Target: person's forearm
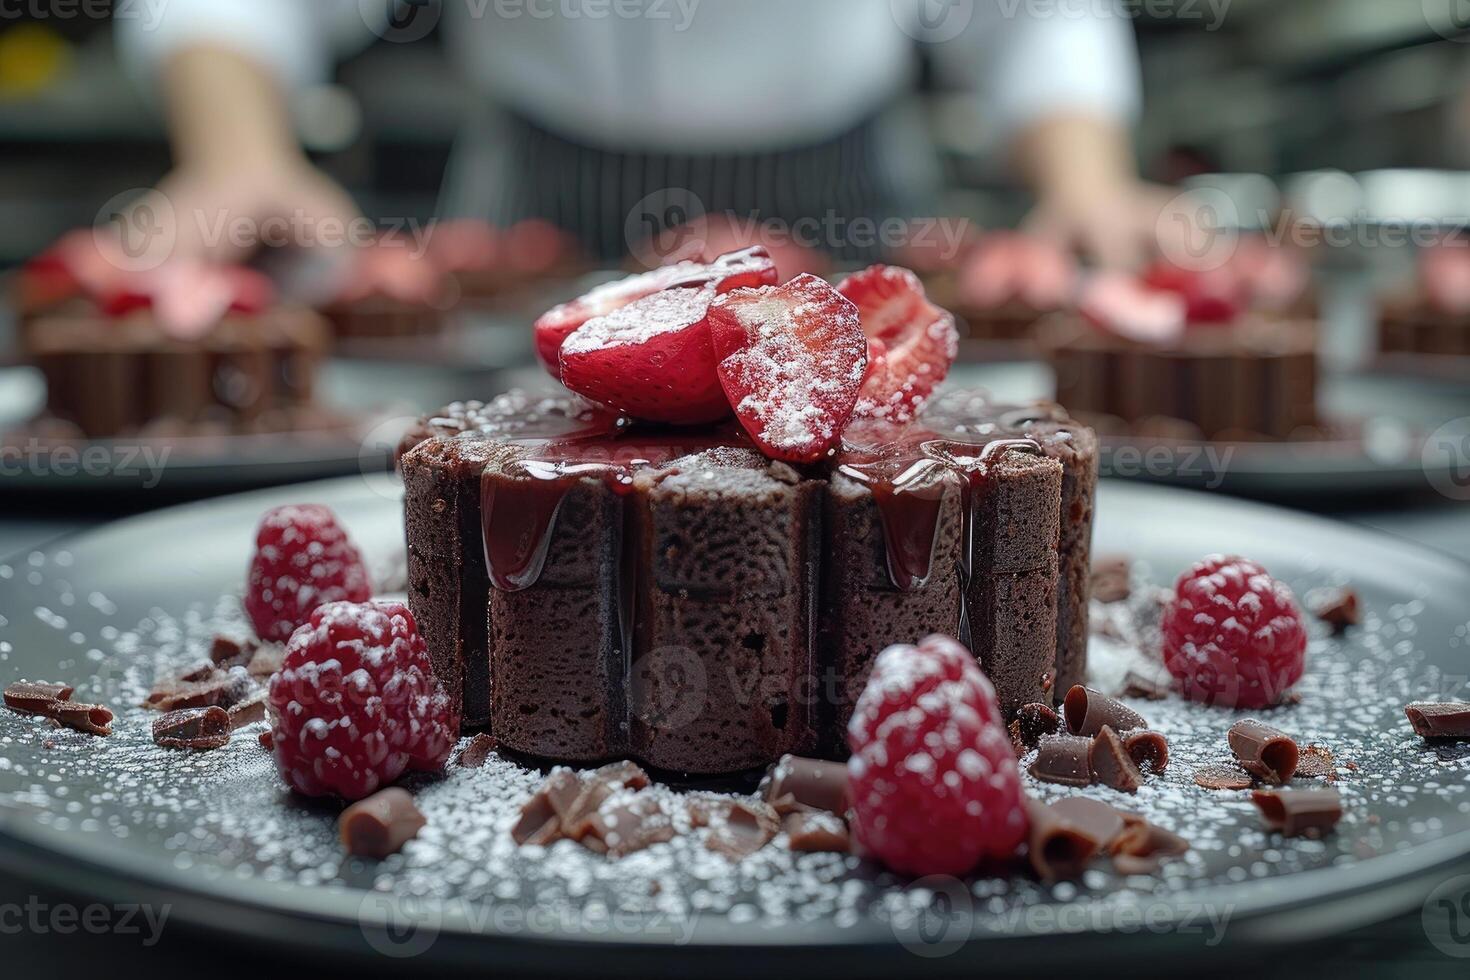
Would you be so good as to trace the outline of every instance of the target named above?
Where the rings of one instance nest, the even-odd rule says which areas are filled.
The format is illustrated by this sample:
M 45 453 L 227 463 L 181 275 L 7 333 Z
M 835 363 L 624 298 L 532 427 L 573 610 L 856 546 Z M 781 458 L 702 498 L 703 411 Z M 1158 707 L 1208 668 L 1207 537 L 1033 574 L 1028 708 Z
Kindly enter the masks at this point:
M 282 89 L 269 72 L 246 56 L 219 45 L 194 45 L 170 55 L 162 74 L 176 160 L 179 166 L 234 170 L 264 160 L 292 159 L 301 156 Z
M 1016 169 L 1038 197 L 1062 196 L 1092 188 L 1128 186 L 1138 181 L 1137 169 L 1127 130 L 1116 122 L 1083 113 L 1061 113 L 1038 120 L 1017 134 L 1013 152 Z

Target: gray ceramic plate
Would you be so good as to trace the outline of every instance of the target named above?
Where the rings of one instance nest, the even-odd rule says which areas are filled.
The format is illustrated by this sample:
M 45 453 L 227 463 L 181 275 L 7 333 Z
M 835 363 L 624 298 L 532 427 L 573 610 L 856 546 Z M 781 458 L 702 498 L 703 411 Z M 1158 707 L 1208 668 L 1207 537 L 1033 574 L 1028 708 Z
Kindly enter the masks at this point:
M 565 842 L 542 854 L 512 848 L 504 828 L 538 775 L 507 760 L 414 785 L 431 825 L 404 853 L 376 866 L 340 857 L 331 809 L 289 797 L 249 730 L 220 751 L 190 757 L 153 748 L 137 701 L 153 676 L 196 661 L 215 630 L 239 627 L 235 601 L 259 512 L 277 502 L 315 500 L 334 506 L 386 580 L 401 561 L 401 525 L 396 486 L 375 476 L 235 496 L 132 519 L 0 564 L 0 679 L 64 679 L 119 710 L 118 734 L 98 741 L 0 711 L 0 865 L 116 901 L 169 903 L 176 918 L 281 946 L 518 970 L 586 969 L 745 975 L 775 966 L 852 976 L 921 969 L 927 976 L 1021 966 L 1038 971 L 1106 956 L 1233 955 L 1340 932 L 1415 908 L 1470 858 L 1470 761 L 1442 758 L 1410 733 L 1401 704 L 1443 690 L 1470 672 L 1466 606 L 1470 571 L 1452 560 L 1367 532 L 1289 512 L 1170 489 L 1107 482 L 1100 497 L 1098 549 L 1129 551 L 1162 581 L 1208 551 L 1251 554 L 1299 590 L 1350 579 L 1369 610 L 1365 624 L 1340 642 L 1315 629 L 1301 704 L 1272 712 L 1270 721 L 1335 752 L 1347 814 L 1336 835 L 1320 842 L 1287 842 L 1265 832 L 1243 794 L 1210 794 L 1193 786 L 1193 769 L 1225 755 L 1224 734 L 1234 715 L 1173 700 L 1137 706 L 1172 742 L 1174 763 L 1135 797 L 1115 800 L 1191 837 L 1194 852 L 1156 877 L 1120 879 L 1100 866 L 1078 883 L 1047 887 L 1020 878 L 904 883 L 850 859 L 818 854 L 795 860 L 777 845 L 734 867 L 688 840 L 610 863 Z M 1031 785 L 1048 798 L 1074 791 Z

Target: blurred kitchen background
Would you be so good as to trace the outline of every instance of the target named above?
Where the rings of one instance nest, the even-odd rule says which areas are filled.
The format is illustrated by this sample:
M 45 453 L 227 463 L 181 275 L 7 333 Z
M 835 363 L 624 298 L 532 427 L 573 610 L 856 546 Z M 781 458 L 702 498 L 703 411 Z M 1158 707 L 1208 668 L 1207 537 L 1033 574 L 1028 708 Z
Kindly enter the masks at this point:
M 1204 173 L 1268 174 L 1295 205 L 1323 216 L 1365 209 L 1470 211 L 1470 181 L 1447 180 L 1455 194 L 1420 202 L 1422 184 L 1376 192 L 1368 181 L 1369 200 L 1354 201 L 1339 182 L 1320 183 L 1321 170 L 1364 172 L 1402 168 L 1458 171 L 1470 164 L 1470 37 L 1458 37 L 1454 0 L 1186 0 L 1164 4 L 1136 0 L 1147 104 L 1138 139 L 1147 177 L 1169 183 Z M 105 0 L 0 2 L 0 169 L 0 267 L 19 263 L 71 228 L 93 223 L 100 204 L 124 189 L 148 187 L 167 169 L 168 153 L 160 120 L 118 67 Z M 295 107 L 301 134 L 325 168 L 349 188 L 368 213 L 430 217 L 452 140 L 471 106 L 472 92 L 454 81 L 439 32 L 412 44 L 380 42 L 342 64 L 334 84 L 304 93 Z M 984 119 L 970 99 L 930 68 L 921 95 L 939 144 L 948 151 L 957 212 L 1000 223 L 1021 213 L 1024 201 L 992 168 L 973 161 L 986 140 Z M 1266 199 L 1271 183 L 1246 182 L 1251 205 Z

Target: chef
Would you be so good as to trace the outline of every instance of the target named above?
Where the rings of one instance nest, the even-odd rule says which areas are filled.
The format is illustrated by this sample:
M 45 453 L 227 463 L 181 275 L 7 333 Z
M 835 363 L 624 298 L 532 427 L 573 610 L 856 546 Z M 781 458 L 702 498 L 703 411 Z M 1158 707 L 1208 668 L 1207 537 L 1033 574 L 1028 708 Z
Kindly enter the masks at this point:
M 123 61 L 159 98 L 173 133 L 176 167 L 159 188 L 177 215 L 211 215 L 210 220 L 178 220 L 175 251 L 228 259 L 239 238 L 207 234 L 222 214 L 254 222 L 290 219 L 293 227 L 344 222 L 357 213 L 349 194 L 311 163 L 293 132 L 292 96 L 329 77 L 334 60 L 379 37 L 406 43 L 438 29 L 463 78 L 487 108 L 456 147 L 442 194 L 442 215 L 484 217 L 501 224 L 539 216 L 575 233 L 593 253 L 612 260 L 627 252 L 640 207 L 677 189 L 679 214 L 699 209 L 822 228 L 827 251 L 851 251 L 842 231 L 860 219 L 931 212 L 938 180 L 934 154 L 902 99 L 914 82 L 918 44 L 928 45 L 938 70 L 966 79 L 979 91 L 988 137 L 1036 197 L 1028 227 L 1108 266 L 1139 262 L 1154 233 L 1158 201 L 1138 179 L 1128 131 L 1140 100 L 1133 30 L 1119 0 L 415 0 L 171 0 L 147 17 L 117 19 Z

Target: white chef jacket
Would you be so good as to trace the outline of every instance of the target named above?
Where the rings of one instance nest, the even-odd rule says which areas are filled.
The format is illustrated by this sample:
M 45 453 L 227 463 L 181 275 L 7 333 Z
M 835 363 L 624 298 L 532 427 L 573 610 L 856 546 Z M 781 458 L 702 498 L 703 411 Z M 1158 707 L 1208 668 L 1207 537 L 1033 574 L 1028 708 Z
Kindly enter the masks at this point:
M 385 0 L 137 0 L 118 9 L 117 30 L 123 62 L 145 79 L 171 51 L 196 41 L 228 45 L 252 57 L 293 88 L 325 80 L 335 58 L 378 37 L 408 41 L 434 28 L 445 31 L 445 44 L 489 98 L 539 124 L 598 146 L 672 152 L 744 152 L 781 148 L 842 132 L 889 101 L 911 81 L 916 41 L 928 42 L 942 67 L 966 73 L 986 98 L 988 123 L 1000 138 L 1049 113 L 1073 109 L 1127 122 L 1139 104 L 1139 78 L 1132 28 L 1120 0 L 429 0 L 397 29 L 385 25 Z

